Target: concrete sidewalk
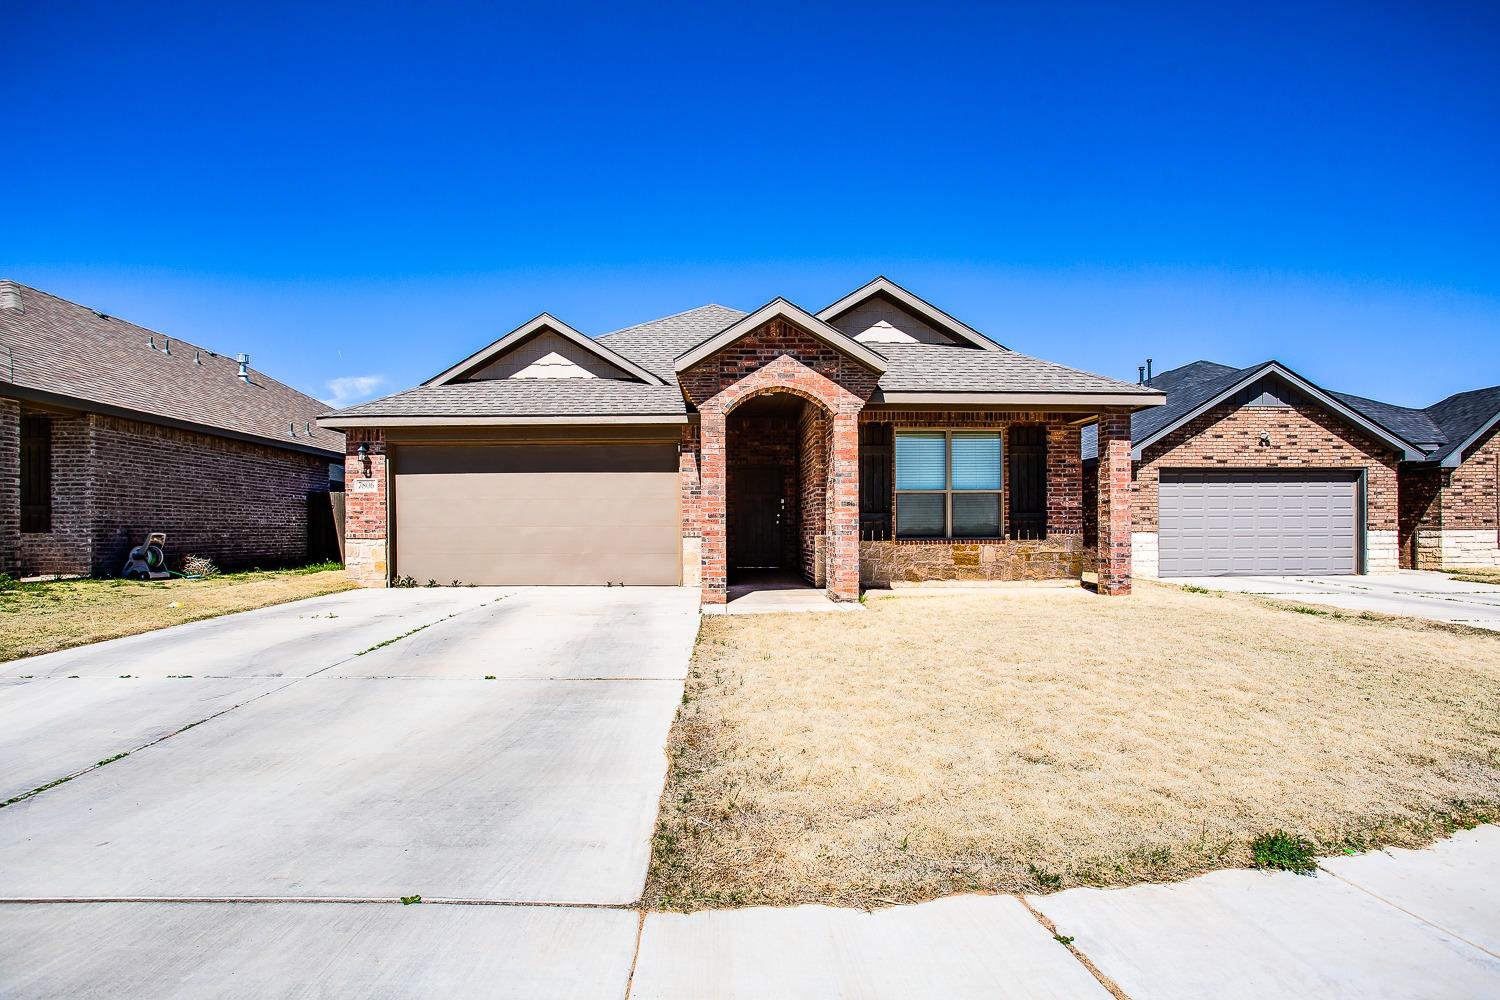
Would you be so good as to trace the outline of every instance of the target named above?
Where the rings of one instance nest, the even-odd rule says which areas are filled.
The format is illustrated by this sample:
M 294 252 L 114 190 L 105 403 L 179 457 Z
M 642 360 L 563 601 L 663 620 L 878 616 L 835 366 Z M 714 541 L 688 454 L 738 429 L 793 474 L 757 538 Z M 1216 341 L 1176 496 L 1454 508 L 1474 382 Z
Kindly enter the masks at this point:
M 1393 573 L 1358 576 L 1217 577 L 1165 578 L 1162 583 L 1200 587 L 1213 591 L 1247 593 L 1306 604 L 1416 618 L 1500 631 L 1500 586 L 1457 582 L 1444 573 L 1421 571 L 1402 571 Z

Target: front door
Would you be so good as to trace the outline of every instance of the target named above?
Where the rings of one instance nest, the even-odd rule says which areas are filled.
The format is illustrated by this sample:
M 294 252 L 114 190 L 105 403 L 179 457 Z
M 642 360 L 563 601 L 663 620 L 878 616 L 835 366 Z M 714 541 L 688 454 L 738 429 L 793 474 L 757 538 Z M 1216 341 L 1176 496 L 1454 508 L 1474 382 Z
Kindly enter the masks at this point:
M 733 509 L 729 526 L 731 568 L 735 570 L 774 569 L 783 568 L 785 509 L 785 472 L 779 465 L 741 465 L 732 469 Z

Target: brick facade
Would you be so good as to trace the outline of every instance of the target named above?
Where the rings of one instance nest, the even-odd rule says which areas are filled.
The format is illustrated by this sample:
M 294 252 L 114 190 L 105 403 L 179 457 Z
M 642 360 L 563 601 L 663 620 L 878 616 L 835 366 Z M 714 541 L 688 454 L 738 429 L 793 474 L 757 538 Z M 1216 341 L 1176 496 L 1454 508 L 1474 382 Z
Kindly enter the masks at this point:
M 1500 430 L 1493 430 L 1466 453 L 1459 467 L 1407 466 L 1400 470 L 1401 566 L 1433 570 L 1500 566 Z
M 798 418 L 799 508 L 800 513 L 798 537 L 799 563 L 804 578 L 817 587 L 826 584 L 826 556 L 829 438 L 831 423 L 827 412 L 814 405 L 806 405 Z
M 696 515 L 701 525 L 701 588 L 704 604 L 723 604 L 727 599 L 727 417 L 736 405 L 758 395 L 774 392 L 791 393 L 824 410 L 829 427 L 825 430 L 826 477 L 826 590 L 834 600 L 856 600 L 859 592 L 858 414 L 877 385 L 878 375 L 820 339 L 778 317 L 678 375 L 684 393 L 700 412 L 699 467 L 701 497 Z
M 166 531 L 169 564 L 175 565 L 188 555 L 203 555 L 227 569 L 301 563 L 308 555 L 308 494 L 328 490 L 330 458 L 118 417 L 77 413 L 46 412 L 51 428 L 51 531 L 19 532 L 19 406 L 12 400 L 0 400 L 0 565 L 13 574 L 118 574 L 130 549 L 150 531 Z
M 861 575 L 864 583 L 878 585 L 926 580 L 1030 580 L 1077 577 L 1094 569 L 1094 555 L 1082 542 L 1084 516 L 1077 414 L 1040 411 L 893 409 L 864 410 L 860 423 L 887 424 L 900 428 L 965 429 L 999 430 L 1005 440 L 1017 425 L 1045 426 L 1047 443 L 1046 486 L 1047 539 L 1025 541 L 1002 538 L 982 541 L 931 539 L 865 540 L 861 546 Z M 1008 482 L 1001 495 L 1003 524 L 1010 524 L 1010 494 Z
M 1228 402 L 1203 413 L 1146 448 L 1135 467 L 1132 502 L 1138 575 L 1155 577 L 1157 570 L 1155 559 L 1160 473 L 1168 469 L 1296 469 L 1363 470 L 1366 474 L 1366 564 L 1373 573 L 1397 568 L 1398 490 L 1398 452 L 1313 403 L 1290 406 L 1236 406 Z M 1270 444 L 1262 444 L 1263 433 Z
M 378 587 L 387 585 L 389 561 L 388 545 L 387 456 L 384 436 L 379 429 L 351 429 L 346 432 L 345 480 L 345 567 L 352 581 L 367 587 Z M 363 461 L 359 456 L 359 447 L 364 444 L 368 453 Z

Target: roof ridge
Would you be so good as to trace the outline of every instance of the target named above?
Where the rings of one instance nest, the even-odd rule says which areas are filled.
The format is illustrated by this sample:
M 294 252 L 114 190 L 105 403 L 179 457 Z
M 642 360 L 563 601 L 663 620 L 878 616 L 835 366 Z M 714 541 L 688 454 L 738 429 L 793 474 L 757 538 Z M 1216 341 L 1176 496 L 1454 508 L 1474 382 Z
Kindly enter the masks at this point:
M 716 303 L 706 303 L 706 304 L 680 311 L 675 313 L 634 324 L 629 326 L 597 335 L 595 339 L 601 339 L 647 327 L 709 308 L 716 308 L 747 315 L 739 310 Z

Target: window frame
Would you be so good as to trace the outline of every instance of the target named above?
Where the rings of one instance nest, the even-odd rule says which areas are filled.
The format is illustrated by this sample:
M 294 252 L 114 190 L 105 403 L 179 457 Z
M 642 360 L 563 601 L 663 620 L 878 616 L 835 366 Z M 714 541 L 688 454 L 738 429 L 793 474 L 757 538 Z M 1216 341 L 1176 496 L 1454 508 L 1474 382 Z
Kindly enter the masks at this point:
M 899 540 L 946 542 L 966 542 L 1005 539 L 1007 508 L 1006 427 L 1002 425 L 960 426 L 937 427 L 896 425 L 892 433 L 891 454 L 892 472 L 891 476 L 893 500 L 891 514 L 891 538 Z M 897 454 L 897 442 L 903 433 L 944 434 L 944 489 L 903 489 L 899 487 L 899 468 Z M 958 489 L 953 486 L 953 435 L 965 433 L 996 434 L 1000 443 L 998 487 L 992 489 Z M 926 495 L 940 495 L 944 497 L 944 534 L 930 536 L 903 536 L 898 527 L 901 494 Z M 953 499 L 954 495 L 995 495 L 998 501 L 998 516 L 997 531 L 994 535 L 953 536 Z

